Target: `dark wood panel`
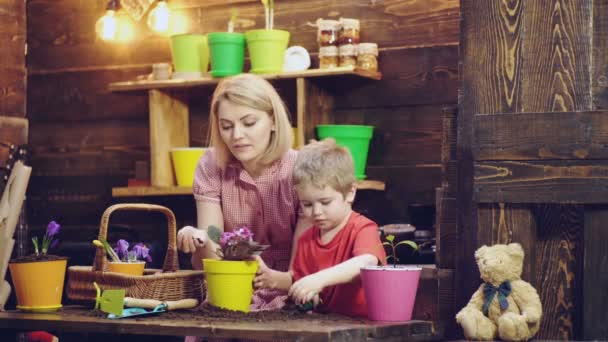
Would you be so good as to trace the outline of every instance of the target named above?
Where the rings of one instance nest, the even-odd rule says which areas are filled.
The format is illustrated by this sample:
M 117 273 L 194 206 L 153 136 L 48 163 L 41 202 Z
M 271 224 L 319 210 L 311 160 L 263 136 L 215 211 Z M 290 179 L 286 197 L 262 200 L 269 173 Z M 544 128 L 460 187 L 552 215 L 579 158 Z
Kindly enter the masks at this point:
M 479 273 L 472 271 L 477 269 L 473 254 L 481 245 L 478 239 L 478 234 L 483 228 L 478 226 L 477 206 L 473 201 L 473 177 L 474 171 L 471 150 L 473 146 L 473 113 L 508 113 L 517 111 L 521 99 L 522 65 L 522 50 L 523 40 L 522 31 L 523 1 L 489 1 L 461 0 L 461 25 L 459 82 L 459 101 L 457 137 L 458 174 L 457 197 L 459 208 L 458 224 L 460 245 L 456 255 L 456 308 L 464 307 L 472 294 L 479 286 Z
M 594 112 L 564 112 L 542 113 L 524 113 L 485 115 L 474 115 L 474 139 L 473 152 L 475 160 L 527 160 L 550 159 L 608 159 L 608 111 L 596 111 Z
M 427 46 L 453 44 L 458 41 L 459 13 L 459 0 L 438 0 L 419 2 L 398 1 L 376 2 L 364 2 L 353 0 L 328 2 L 323 0 L 278 1 L 275 7 L 275 27 L 291 31 L 290 45 L 300 45 L 312 52 L 317 52 L 316 28 L 309 25 L 319 17 L 328 18 L 350 17 L 361 19 L 361 40 L 375 42 L 381 47 L 416 46 Z M 96 40 L 93 23 L 104 13 L 104 3 L 90 4 L 75 0 L 50 1 L 46 0 L 33 0 L 28 2 L 28 11 L 31 23 L 29 33 L 31 56 L 30 62 L 33 69 L 56 69 L 137 63 L 149 63 L 170 60 L 168 40 L 151 34 L 143 20 L 137 25 L 138 33 L 136 41 L 128 45 L 107 44 Z M 170 5 L 176 9 L 176 13 L 188 17 L 193 32 L 207 33 L 217 31 L 225 31 L 231 8 L 238 10 L 236 30 L 242 32 L 250 29 L 263 28 L 264 14 L 263 8 L 259 1 L 217 2 L 182 0 L 173 0 Z
M 608 207 L 605 206 L 585 207 L 584 218 L 584 256 L 583 307 L 583 314 L 582 318 L 583 326 L 582 340 L 598 340 L 605 339 L 608 335 L 608 325 L 605 324 L 606 309 L 608 306 L 608 272 L 606 272 L 606 266 L 608 262 L 608 229 L 606 229 L 606 222 L 608 222 Z
M 475 198 L 477 202 L 492 203 L 504 202 L 519 203 L 605 203 L 608 186 L 608 161 L 581 161 L 566 160 L 562 161 L 540 161 L 536 162 L 512 161 L 475 163 Z
M 339 124 L 361 124 L 374 126 L 374 134 L 370 146 L 368 158 L 368 165 L 378 166 L 383 165 L 395 165 L 429 163 L 438 163 L 440 159 L 440 146 L 442 122 L 441 117 L 441 106 L 414 106 L 416 107 L 368 108 L 345 110 L 337 110 L 333 111 L 334 123 Z
M 34 149 L 34 155 L 43 152 L 77 152 L 85 154 L 90 153 L 100 153 L 106 151 L 133 151 L 144 150 L 140 147 L 146 147 L 149 136 L 147 121 L 138 120 L 134 121 L 110 121 L 77 123 L 59 122 L 45 122 L 30 121 L 30 142 Z
M 582 279 L 583 251 L 583 218 L 582 205 L 539 205 L 535 210 L 538 226 L 538 237 L 535 250 L 536 269 L 535 278 L 531 283 L 538 290 L 543 306 L 543 316 L 539 332 L 536 337 L 540 340 L 557 340 L 580 339 L 580 328 L 582 321 Z
M 593 1 L 589 0 L 570 1 L 558 0 L 546 0 L 544 1 L 517 1 L 523 8 L 525 14 L 522 18 L 525 35 L 522 72 L 523 78 L 521 94 L 522 99 L 517 111 L 522 112 L 569 111 L 580 111 L 591 110 L 591 96 L 589 68 L 591 60 L 591 47 L 592 39 L 591 14 Z
M 347 87 L 342 83 L 332 85 L 328 82 L 337 93 L 335 108 L 350 108 L 386 106 L 386 107 L 437 104 L 457 104 L 458 70 L 458 46 L 443 46 L 441 47 L 386 50 L 381 52 L 379 59 L 379 67 L 383 74 L 382 81 L 352 83 Z
M 145 74 L 151 71 L 146 67 L 123 68 L 106 70 L 95 70 L 75 72 L 46 73 L 30 74 L 28 78 L 28 110 L 30 119 L 37 122 L 50 122 L 61 121 L 78 122 L 96 120 L 130 120 L 135 118 L 147 121 L 148 115 L 148 99 L 146 94 L 120 94 L 110 93 L 107 85 L 111 82 L 133 79 L 138 75 Z
M 21 68 L 25 66 L 25 51 L 26 29 L 26 22 L 25 1 L 17 0 L 0 0 L 0 21 L 3 25 L 0 25 L 0 42 L 2 42 L 2 47 L 0 50 L 0 70 L 6 67 L 17 67 Z
M 462 113 L 499 113 L 514 112 L 518 109 L 522 88 L 522 49 L 523 39 L 521 33 L 523 1 L 486 1 L 464 0 L 461 2 L 463 17 L 461 28 L 462 73 L 461 94 Z
M 593 0 L 593 42 L 591 70 L 591 81 L 593 101 L 593 110 L 604 109 L 608 109 L 608 40 L 603 39 L 608 31 L 608 16 L 605 14 L 608 13 L 608 0 Z
M 457 222 L 458 218 L 458 207 L 456 198 L 448 197 L 448 193 L 446 189 L 442 187 L 436 189 L 436 221 L 435 225 L 436 247 L 436 265 L 441 268 L 455 269 L 456 263 L 456 255 L 458 247 L 458 239 L 459 235 Z
M 483 204 L 478 207 L 478 222 L 479 226 L 478 237 L 478 243 L 481 245 L 506 244 L 515 242 L 521 244 L 525 254 L 524 265 L 522 275 L 522 279 L 529 282 L 533 281 L 536 273 L 535 264 L 536 256 L 535 258 L 537 231 L 535 218 L 530 206 L 517 204 L 503 203 L 497 203 L 493 204 Z

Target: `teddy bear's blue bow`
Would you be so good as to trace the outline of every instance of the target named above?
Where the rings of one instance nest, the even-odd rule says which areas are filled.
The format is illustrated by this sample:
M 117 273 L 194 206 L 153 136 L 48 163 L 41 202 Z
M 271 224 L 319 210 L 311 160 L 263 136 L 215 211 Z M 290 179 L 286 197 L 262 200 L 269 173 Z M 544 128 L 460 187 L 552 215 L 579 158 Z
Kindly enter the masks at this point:
M 507 299 L 511 292 L 511 285 L 509 281 L 505 281 L 500 284 L 498 288 L 489 283 L 485 283 L 483 290 L 484 298 L 484 302 L 482 307 L 484 315 L 488 316 L 489 307 L 496 293 L 498 293 L 498 298 L 501 310 L 506 310 L 509 305 Z

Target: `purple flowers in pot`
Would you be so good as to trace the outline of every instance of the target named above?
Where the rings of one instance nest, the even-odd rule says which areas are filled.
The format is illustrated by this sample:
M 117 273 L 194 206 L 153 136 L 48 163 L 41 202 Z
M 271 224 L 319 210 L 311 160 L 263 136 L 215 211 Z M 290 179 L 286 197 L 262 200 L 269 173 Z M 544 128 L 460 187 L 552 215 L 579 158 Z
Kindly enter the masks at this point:
M 125 239 L 119 239 L 114 250 L 117 255 L 121 261 L 126 262 L 135 262 L 139 260 L 142 260 L 150 262 L 153 261 L 149 253 L 149 248 L 145 244 L 141 242 L 137 243 L 129 250 L 130 245 Z
M 246 227 L 238 228 L 230 232 L 223 232 L 218 228 L 214 226 L 210 226 L 208 229 L 208 233 L 211 240 L 219 244 L 221 248 L 221 253 L 217 253 L 225 260 L 245 260 L 249 259 L 254 255 L 260 255 L 269 245 L 261 245 L 253 240 L 253 233 Z
M 39 244 L 38 237 L 33 237 L 32 240 L 34 247 L 36 255 L 46 255 L 49 249 L 57 246 L 58 240 L 54 237 L 59 233 L 61 225 L 54 221 L 52 221 L 47 225 L 47 229 L 42 239 L 41 244 Z

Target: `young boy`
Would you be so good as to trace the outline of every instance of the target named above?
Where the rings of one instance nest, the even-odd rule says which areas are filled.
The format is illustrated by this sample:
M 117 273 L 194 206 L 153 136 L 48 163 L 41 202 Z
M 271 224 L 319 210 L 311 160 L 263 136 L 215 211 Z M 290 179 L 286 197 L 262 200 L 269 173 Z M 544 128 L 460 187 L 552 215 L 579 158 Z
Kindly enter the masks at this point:
M 255 286 L 273 286 L 286 290 L 296 303 L 303 304 L 313 301 L 316 312 L 329 312 L 358 317 L 367 317 L 367 308 L 359 275 L 362 267 L 384 264 L 386 256 L 380 240 L 377 224 L 352 210 L 351 206 L 356 193 L 353 161 L 349 151 L 345 148 L 337 145 L 332 138 L 304 146 L 299 152 L 294 166 L 293 180 L 304 215 L 312 220 L 313 226 L 304 232 L 298 241 L 295 257 L 292 264 L 290 281 L 271 281 L 263 282 L 264 273 L 273 271 L 261 264 Z

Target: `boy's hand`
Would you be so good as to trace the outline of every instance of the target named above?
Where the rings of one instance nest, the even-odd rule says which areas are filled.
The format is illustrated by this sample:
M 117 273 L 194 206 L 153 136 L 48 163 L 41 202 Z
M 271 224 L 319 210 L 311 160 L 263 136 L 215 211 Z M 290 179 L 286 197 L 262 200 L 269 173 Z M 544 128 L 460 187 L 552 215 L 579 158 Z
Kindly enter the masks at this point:
M 323 281 L 317 274 L 313 274 L 302 278 L 293 284 L 289 290 L 289 296 L 292 297 L 295 303 L 302 305 L 312 300 L 315 307 L 319 304 L 320 299 L 319 294 L 324 288 Z
M 256 255 L 252 258 L 258 262 L 258 269 L 256 273 L 256 277 L 254 279 L 254 285 L 253 283 L 255 289 L 266 288 L 276 288 L 278 282 L 275 276 L 276 271 L 273 270 L 266 265 L 263 260 L 259 255 Z

